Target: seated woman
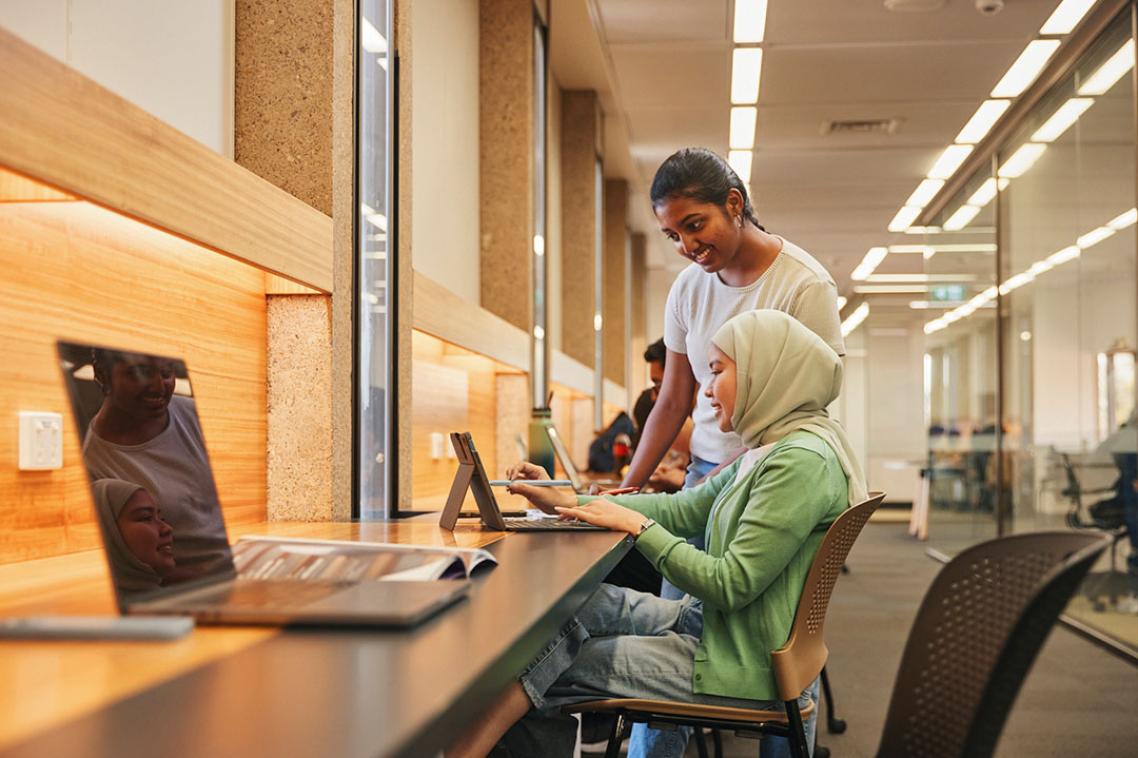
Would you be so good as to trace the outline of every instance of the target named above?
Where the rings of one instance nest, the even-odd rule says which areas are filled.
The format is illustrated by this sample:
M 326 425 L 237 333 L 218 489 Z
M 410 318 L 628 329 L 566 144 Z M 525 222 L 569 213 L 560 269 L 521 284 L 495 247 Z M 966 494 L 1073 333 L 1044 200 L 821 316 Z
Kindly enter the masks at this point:
M 158 505 L 145 487 L 118 479 L 100 479 L 94 482 L 93 489 L 96 508 L 106 536 L 106 549 L 111 565 L 114 584 L 120 592 L 138 592 L 153 589 L 176 580 L 177 566 L 173 550 L 173 529 L 162 519 Z
M 841 389 L 842 366 L 838 355 L 819 337 L 782 311 L 756 310 L 733 317 L 714 335 L 710 361 L 712 379 L 705 388 L 721 429 L 738 431 L 749 452 L 700 486 L 674 495 L 632 495 L 599 499 L 520 484 L 511 488 L 544 510 L 625 532 L 636 538 L 636 547 L 674 584 L 689 594 L 672 601 L 604 584 L 479 722 L 454 744 L 448 756 L 483 756 L 521 718 L 529 714 L 508 737 L 511 754 L 570 755 L 575 731 L 561 728 L 557 709 L 568 704 L 609 697 L 662 699 L 750 708 L 781 708 L 768 654 L 786 642 L 808 570 L 828 525 L 847 507 L 867 498 L 864 479 L 843 428 L 825 410 Z M 523 462 L 509 471 L 510 478 L 545 478 L 541 468 Z M 765 756 L 789 749 L 784 737 L 764 742 Z M 706 534 L 706 552 L 686 543 L 686 537 Z M 814 716 L 807 725 L 807 742 L 812 745 Z

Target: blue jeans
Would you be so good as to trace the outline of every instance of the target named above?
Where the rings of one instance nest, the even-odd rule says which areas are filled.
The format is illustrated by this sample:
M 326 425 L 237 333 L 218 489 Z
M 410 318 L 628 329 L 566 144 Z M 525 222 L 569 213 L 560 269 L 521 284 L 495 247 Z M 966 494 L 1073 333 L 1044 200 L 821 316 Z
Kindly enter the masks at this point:
M 691 735 L 691 729 L 683 728 L 672 730 L 650 729 L 647 724 L 639 723 L 633 726 L 628 754 L 629 758 L 663 758 L 667 756 L 682 756 Z M 708 461 L 692 455 L 684 482 L 684 489 L 692 488 L 719 464 Z M 789 743 L 784 738 L 768 737 L 763 740 L 763 755 L 778 758 L 789 755 Z M 686 595 L 665 578 L 662 582 L 661 598 L 680 600 Z M 816 720 L 813 713 L 806 724 L 807 743 L 813 750 L 813 737 Z M 702 550 L 705 546 L 703 534 L 689 539 L 688 543 Z M 816 681 L 807 691 L 814 703 L 818 703 L 818 682 Z
M 555 756 L 572 754 L 576 735 L 574 719 L 559 713 L 561 706 L 603 698 L 648 698 L 750 708 L 782 709 L 781 701 L 755 701 L 693 693 L 694 654 L 703 632 L 702 604 L 692 597 L 677 601 L 603 584 L 520 677 L 520 682 L 535 708 L 506 734 L 506 745 L 511 755 Z M 673 745 L 660 745 L 650 755 L 682 757 L 683 744 L 676 753 Z M 767 741 L 779 756 L 777 743 L 788 744 L 782 737 Z M 814 718 L 807 725 L 808 745 L 813 741 Z M 804 706 L 810 694 L 804 693 L 799 703 Z

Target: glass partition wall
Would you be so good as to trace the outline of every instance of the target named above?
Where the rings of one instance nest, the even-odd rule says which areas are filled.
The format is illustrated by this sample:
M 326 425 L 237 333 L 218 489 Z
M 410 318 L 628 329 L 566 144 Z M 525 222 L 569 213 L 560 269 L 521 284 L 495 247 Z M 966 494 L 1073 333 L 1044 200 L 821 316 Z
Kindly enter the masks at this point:
M 1135 350 L 1138 345 L 1138 242 L 1135 237 L 1136 151 L 1133 8 L 1114 21 L 1033 108 L 999 147 L 990 168 L 970 180 L 933 223 L 944 231 L 928 239 L 959 238 L 965 231 L 999 250 L 952 259 L 939 253 L 928 260 L 928 271 L 975 274 L 972 300 L 927 323 L 926 404 L 929 410 L 930 545 L 947 554 L 994 535 L 1054 529 L 1097 529 L 1117 534 L 1116 547 L 1094 570 L 1066 614 L 1087 632 L 1138 652 L 1138 562 L 1132 539 L 1138 529 L 1138 433 L 1136 422 Z

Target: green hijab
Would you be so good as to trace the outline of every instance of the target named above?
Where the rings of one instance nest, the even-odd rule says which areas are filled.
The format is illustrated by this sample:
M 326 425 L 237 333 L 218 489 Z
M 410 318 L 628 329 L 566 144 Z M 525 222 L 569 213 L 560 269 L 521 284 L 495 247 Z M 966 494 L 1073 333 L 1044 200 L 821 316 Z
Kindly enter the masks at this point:
M 713 335 L 712 342 L 736 363 L 736 403 L 731 422 L 747 448 L 753 449 L 779 441 L 794 431 L 804 430 L 819 436 L 832 448 L 848 479 L 849 501 L 851 505 L 867 500 L 867 488 L 864 476 L 845 431 L 839 423 L 830 417 L 826 409 L 841 391 L 843 370 L 840 358 L 821 338 L 792 317 L 780 311 L 762 309 L 744 312 L 730 319 Z

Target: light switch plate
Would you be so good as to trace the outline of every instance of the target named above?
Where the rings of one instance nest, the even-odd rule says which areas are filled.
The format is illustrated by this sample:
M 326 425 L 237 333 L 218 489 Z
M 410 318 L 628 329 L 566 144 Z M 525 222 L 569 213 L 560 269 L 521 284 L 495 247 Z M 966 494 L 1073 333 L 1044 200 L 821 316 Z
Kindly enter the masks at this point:
M 430 433 L 430 454 L 432 460 L 440 460 L 445 456 L 444 445 L 444 434 L 437 432 Z
M 61 469 L 63 465 L 62 456 L 63 423 L 61 413 L 41 412 L 19 411 L 19 469 L 28 471 Z

